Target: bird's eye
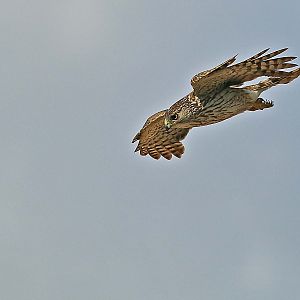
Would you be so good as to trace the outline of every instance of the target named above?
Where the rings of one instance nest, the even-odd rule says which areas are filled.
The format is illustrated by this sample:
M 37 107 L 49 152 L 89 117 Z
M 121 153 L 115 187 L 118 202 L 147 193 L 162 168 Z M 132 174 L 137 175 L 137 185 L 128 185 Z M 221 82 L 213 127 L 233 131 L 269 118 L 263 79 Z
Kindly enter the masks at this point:
M 178 114 L 175 113 L 175 114 L 170 115 L 170 119 L 173 121 L 177 120 L 178 118 Z

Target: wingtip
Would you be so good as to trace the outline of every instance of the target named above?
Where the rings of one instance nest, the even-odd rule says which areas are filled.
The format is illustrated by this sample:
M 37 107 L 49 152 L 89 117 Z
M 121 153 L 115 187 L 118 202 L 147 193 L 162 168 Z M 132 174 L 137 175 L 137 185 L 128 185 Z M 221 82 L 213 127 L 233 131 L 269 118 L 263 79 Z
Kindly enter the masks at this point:
M 287 47 L 280 49 L 276 51 L 273 51 L 277 53 L 275 54 L 278 55 L 288 50 L 288 47 Z
M 138 132 L 134 137 L 132 141 L 132 143 L 135 143 L 138 139 L 139 141 L 140 136 L 140 132 Z
M 269 47 L 265 49 L 260 52 L 256 55 L 254 56 L 258 56 L 258 57 L 263 55 L 270 50 L 270 47 Z

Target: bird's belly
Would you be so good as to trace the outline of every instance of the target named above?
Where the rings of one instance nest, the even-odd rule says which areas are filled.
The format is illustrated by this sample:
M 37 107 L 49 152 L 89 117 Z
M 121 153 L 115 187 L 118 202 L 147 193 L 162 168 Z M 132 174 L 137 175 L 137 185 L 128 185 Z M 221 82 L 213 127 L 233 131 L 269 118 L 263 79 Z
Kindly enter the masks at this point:
M 223 121 L 232 117 L 236 115 L 245 111 L 244 109 L 239 109 L 241 110 L 229 111 L 228 110 L 226 111 L 214 112 L 201 115 L 199 119 L 201 125 L 199 126 L 204 126 L 209 125 Z
M 242 94 L 224 93 L 224 95 L 221 95 L 217 98 L 211 100 L 207 104 L 199 114 L 197 118 L 201 124 L 200 126 L 204 126 L 212 124 L 217 123 L 230 118 L 245 111 L 247 108 L 246 102 L 254 100 L 249 99 L 244 93 Z

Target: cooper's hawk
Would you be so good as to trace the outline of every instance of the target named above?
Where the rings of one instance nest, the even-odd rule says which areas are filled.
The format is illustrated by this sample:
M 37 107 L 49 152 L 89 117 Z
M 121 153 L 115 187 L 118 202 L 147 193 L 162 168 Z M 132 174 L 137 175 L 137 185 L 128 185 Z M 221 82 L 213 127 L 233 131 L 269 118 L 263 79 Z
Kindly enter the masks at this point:
M 264 50 L 246 60 L 236 64 L 232 65 L 236 58 L 235 56 L 214 68 L 206 71 L 201 72 L 193 77 L 191 81 L 193 91 L 172 105 L 169 109 L 161 111 L 148 118 L 144 126 L 134 138 L 132 142 L 139 140 L 138 146 L 134 151 L 139 151 L 142 156 L 149 154 L 153 158 L 158 159 L 162 156 L 169 160 L 174 155 L 180 159 L 184 151 L 184 147 L 180 141 L 184 139 L 191 128 L 208 125 L 225 120 L 245 111 L 249 111 L 262 110 L 273 106 L 273 101 L 266 101 L 259 97 L 262 92 L 278 84 L 286 84 L 297 78 L 300 74 L 300 68 L 296 68 L 290 71 L 281 71 L 284 69 L 296 67 L 297 65 L 289 62 L 297 57 L 286 57 L 272 58 L 287 50 L 287 47 L 268 54 L 265 54 L 269 49 Z M 240 87 L 245 82 L 250 81 L 263 76 L 267 76 L 268 78 L 256 84 Z

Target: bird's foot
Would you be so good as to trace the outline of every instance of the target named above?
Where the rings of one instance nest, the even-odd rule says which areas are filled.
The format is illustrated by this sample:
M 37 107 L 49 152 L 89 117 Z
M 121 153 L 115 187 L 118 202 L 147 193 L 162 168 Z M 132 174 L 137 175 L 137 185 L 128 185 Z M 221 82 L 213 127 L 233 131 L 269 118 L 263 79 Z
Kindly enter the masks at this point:
M 261 98 L 259 98 L 255 101 L 257 102 L 252 103 L 250 108 L 247 110 L 251 111 L 262 110 L 266 108 L 269 108 L 274 106 L 273 101 L 265 100 Z

